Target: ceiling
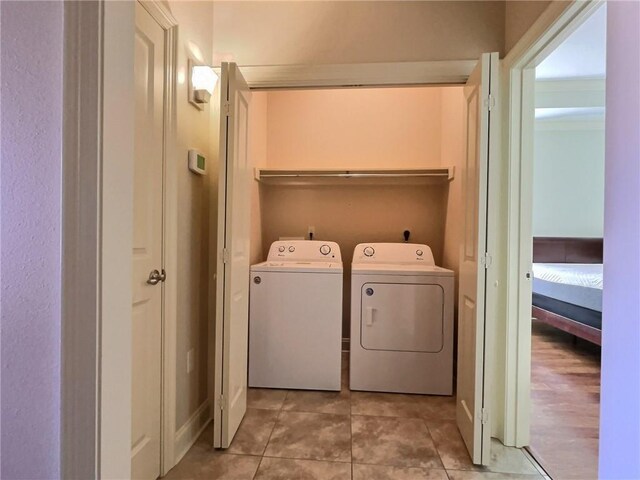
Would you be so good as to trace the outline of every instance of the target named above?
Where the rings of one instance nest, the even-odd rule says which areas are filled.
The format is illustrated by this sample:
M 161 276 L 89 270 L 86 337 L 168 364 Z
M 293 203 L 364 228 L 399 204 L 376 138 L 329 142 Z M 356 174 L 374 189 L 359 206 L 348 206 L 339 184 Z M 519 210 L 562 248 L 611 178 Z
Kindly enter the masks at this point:
M 606 75 L 606 6 L 603 4 L 536 68 L 536 79 L 540 82 L 554 82 L 563 91 L 569 91 L 567 86 L 583 79 L 604 79 Z M 535 116 L 538 121 L 579 121 L 600 120 L 604 118 L 604 105 L 598 107 L 588 103 L 583 106 L 573 105 L 565 105 L 559 100 L 557 105 L 549 105 L 557 108 L 536 108 Z M 568 85 L 561 88 L 561 84 Z
M 536 79 L 544 79 L 595 78 L 604 78 L 606 73 L 606 7 L 604 4 L 595 12 L 536 68 Z

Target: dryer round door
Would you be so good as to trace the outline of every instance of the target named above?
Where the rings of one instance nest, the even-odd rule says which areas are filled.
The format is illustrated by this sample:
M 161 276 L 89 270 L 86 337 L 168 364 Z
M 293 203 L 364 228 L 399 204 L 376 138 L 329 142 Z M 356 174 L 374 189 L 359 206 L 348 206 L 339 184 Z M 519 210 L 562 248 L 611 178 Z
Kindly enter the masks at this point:
M 371 350 L 399 351 L 436 353 L 442 350 L 444 339 L 444 289 L 439 284 L 412 284 L 366 283 L 361 288 L 361 344 L 364 349 Z

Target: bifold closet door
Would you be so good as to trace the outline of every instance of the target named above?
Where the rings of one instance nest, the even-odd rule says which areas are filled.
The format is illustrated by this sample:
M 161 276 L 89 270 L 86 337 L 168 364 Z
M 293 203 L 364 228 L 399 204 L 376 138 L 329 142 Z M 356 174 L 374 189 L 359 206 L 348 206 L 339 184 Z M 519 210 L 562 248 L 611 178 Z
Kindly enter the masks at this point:
M 461 252 L 459 280 L 457 401 L 457 424 L 474 464 L 488 464 L 490 455 L 490 432 L 488 398 L 485 340 L 486 332 L 486 277 L 490 262 L 487 250 L 487 211 L 489 187 L 488 183 L 491 145 L 497 138 L 494 132 L 499 123 L 491 120 L 492 113 L 496 112 L 495 105 L 497 97 L 498 53 L 483 54 L 465 86 L 466 110 L 466 156 L 463 174 L 464 208 L 463 241 Z
M 250 188 L 251 174 L 248 153 L 248 134 L 250 91 L 236 63 L 222 63 L 220 83 L 220 125 L 218 239 L 218 256 L 216 304 L 215 347 L 214 448 L 228 448 L 246 412 L 247 384 L 248 326 L 250 249 Z

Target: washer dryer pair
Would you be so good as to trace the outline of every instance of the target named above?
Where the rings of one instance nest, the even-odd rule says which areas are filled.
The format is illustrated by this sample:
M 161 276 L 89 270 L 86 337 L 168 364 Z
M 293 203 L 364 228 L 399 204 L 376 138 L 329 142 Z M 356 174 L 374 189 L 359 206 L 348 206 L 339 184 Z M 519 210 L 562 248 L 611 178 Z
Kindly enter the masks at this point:
M 351 323 L 350 386 L 352 390 L 444 395 L 453 394 L 453 334 L 454 272 L 435 265 L 430 247 L 420 244 L 374 243 L 357 245 L 353 256 L 351 284 Z

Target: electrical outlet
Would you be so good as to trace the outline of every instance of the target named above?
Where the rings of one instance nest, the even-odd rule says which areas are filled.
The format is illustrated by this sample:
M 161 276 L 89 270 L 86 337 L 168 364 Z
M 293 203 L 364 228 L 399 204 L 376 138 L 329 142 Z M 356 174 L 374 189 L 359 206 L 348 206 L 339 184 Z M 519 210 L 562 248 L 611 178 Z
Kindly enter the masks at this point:
M 195 351 L 193 348 L 187 352 L 187 373 L 191 373 L 192 372 L 194 368 L 194 363 Z

